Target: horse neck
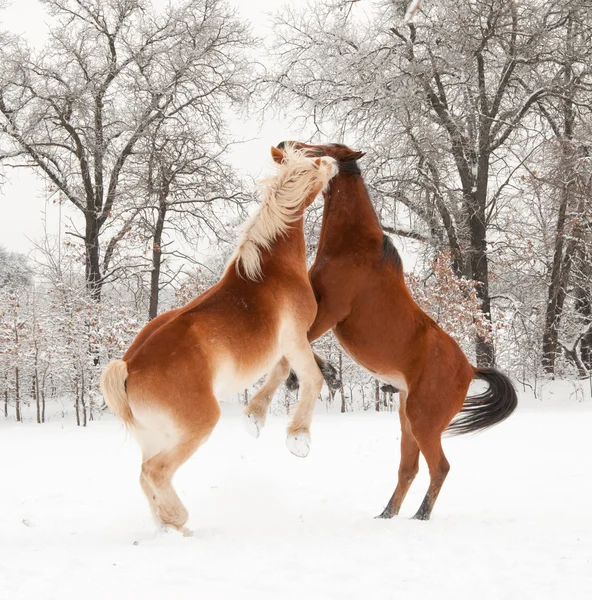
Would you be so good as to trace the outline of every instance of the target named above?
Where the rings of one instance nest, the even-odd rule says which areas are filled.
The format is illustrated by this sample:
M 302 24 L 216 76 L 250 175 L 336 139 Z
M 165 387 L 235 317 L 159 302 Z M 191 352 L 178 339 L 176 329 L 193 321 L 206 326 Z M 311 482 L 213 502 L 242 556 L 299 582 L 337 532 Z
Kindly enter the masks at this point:
M 269 250 L 263 250 L 261 254 L 261 266 L 264 273 L 269 263 L 285 264 L 288 262 L 298 262 L 303 264 L 306 270 L 306 247 L 304 235 L 304 219 L 302 212 L 297 220 L 293 221 L 290 226 L 283 234 L 279 234 L 272 243 Z
M 383 234 L 381 226 L 361 176 L 357 174 L 339 173 L 330 183 L 328 190 L 324 193 L 324 209 L 318 249 L 338 247 L 349 243 L 347 238 L 350 233 L 355 235 L 358 240 L 366 238 L 373 241 L 382 240 Z
M 291 223 L 289 229 L 282 235 L 278 235 L 272 247 L 274 252 L 292 255 L 296 258 L 306 260 L 306 247 L 304 235 L 304 216 L 302 211 L 297 220 Z

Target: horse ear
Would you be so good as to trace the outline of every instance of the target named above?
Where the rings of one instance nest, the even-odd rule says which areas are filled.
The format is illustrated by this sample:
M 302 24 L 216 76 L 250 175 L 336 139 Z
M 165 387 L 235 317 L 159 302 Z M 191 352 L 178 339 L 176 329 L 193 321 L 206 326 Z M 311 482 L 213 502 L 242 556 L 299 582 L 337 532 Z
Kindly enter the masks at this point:
M 361 151 L 355 152 L 354 152 L 350 155 L 345 156 L 345 160 L 349 161 L 351 160 L 356 161 L 363 157 L 367 153 Z
M 281 164 L 284 158 L 284 153 L 279 149 L 273 146 L 271 148 L 271 154 L 272 158 L 276 163 Z

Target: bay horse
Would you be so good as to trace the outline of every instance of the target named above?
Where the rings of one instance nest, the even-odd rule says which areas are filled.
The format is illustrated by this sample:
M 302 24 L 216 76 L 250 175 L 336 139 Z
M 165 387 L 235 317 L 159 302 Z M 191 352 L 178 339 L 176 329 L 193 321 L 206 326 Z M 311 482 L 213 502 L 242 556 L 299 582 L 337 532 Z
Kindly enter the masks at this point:
M 131 430 L 142 450 L 141 485 L 156 521 L 190 536 L 186 526 L 188 513 L 173 488 L 172 477 L 176 471 L 209 437 L 220 416 L 219 400 L 249 386 L 274 367 L 270 379 L 284 381 L 291 367 L 302 381 L 299 403 L 288 428 L 288 446 L 293 453 L 302 455 L 307 452 L 308 439 L 300 433 L 308 431 L 312 411 L 323 380 L 306 335 L 314 320 L 317 306 L 307 273 L 303 220 L 304 211 L 337 172 L 335 160 L 327 157 L 308 157 L 305 152 L 272 148 L 272 157 L 277 165 L 277 173 L 262 183 L 262 204 L 246 226 L 220 281 L 184 307 L 161 314 L 142 329 L 121 360 L 112 361 L 102 374 L 101 388 L 108 406 Z
M 308 340 L 312 342 L 331 329 L 340 344 L 354 360 L 381 380 L 400 390 L 401 452 L 397 486 L 380 518 L 390 518 L 398 514 L 404 499 L 417 473 L 420 451 L 426 459 L 430 476 L 429 488 L 414 518 L 428 520 L 449 469 L 449 463 L 442 449 L 441 436 L 445 431 L 451 434 L 471 433 L 490 427 L 507 418 L 517 406 L 516 392 L 509 378 L 493 368 L 477 368 L 472 366 L 456 342 L 447 334 L 415 303 L 406 286 L 401 258 L 390 240 L 384 233 L 364 183 L 357 161 L 363 154 L 340 144 L 318 145 L 290 142 L 291 147 L 307 151 L 310 156 L 335 158 L 340 169 L 324 192 L 324 210 L 316 257 L 309 274 L 318 305 L 317 315 L 308 333 Z M 488 389 L 479 395 L 466 397 L 470 383 L 475 377 L 488 383 Z M 256 404 L 260 399 L 254 397 L 246 411 L 249 415 L 260 415 L 267 407 Z M 332 377 L 331 369 L 316 355 L 317 362 L 328 378 Z

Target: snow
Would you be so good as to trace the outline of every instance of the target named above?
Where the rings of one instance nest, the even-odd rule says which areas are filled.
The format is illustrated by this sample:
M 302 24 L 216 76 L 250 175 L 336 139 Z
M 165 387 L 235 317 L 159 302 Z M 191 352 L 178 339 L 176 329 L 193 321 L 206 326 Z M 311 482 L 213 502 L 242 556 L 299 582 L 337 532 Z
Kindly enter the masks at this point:
M 445 450 L 452 467 L 430 522 L 411 521 L 426 489 L 427 475 L 424 463 L 398 518 L 375 521 L 394 489 L 398 460 L 399 424 L 395 413 L 328 413 L 319 405 L 313 424 L 311 454 L 304 460 L 292 456 L 285 446 L 286 416 L 270 416 L 257 441 L 245 433 L 238 405 L 224 404 L 221 421 L 207 444 L 179 471 L 174 483 L 190 513 L 191 539 L 174 532 L 157 535 L 138 483 L 139 451 L 118 422 L 108 416 L 83 429 L 64 419 L 41 425 L 0 420 L 0 600 L 167 598 L 311 599 L 544 599 L 592 597 L 592 520 L 590 513 L 592 454 L 590 444 L 591 400 L 581 401 L 565 387 L 542 403 L 523 393 L 518 411 L 507 422 L 478 436 L 445 439 Z

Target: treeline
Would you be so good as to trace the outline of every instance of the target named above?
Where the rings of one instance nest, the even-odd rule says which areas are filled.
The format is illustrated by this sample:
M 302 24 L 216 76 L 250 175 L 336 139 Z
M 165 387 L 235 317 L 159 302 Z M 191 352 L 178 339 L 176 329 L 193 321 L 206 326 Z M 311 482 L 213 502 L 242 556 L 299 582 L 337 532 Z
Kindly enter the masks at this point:
M 149 273 L 139 276 L 137 289 L 123 280 L 107 287 L 98 303 L 92 295 L 81 273 L 82 261 L 71 247 L 61 254 L 58 261 L 49 258 L 57 255 L 55 247 L 33 271 L 22 256 L 0 249 L 0 401 L 4 416 L 21 421 L 26 411 L 26 418 L 42 423 L 62 412 L 74 413 L 78 425 L 85 426 L 105 409 L 99 386 L 100 372 L 109 361 L 121 357 L 148 318 L 150 308 Z M 428 312 L 471 353 L 476 331 L 487 331 L 488 322 L 479 311 L 475 286 L 467 280 L 457 278 L 450 267 L 449 255 L 442 255 L 432 263 L 428 280 L 410 274 L 408 282 L 416 297 Z M 354 410 L 391 410 L 395 408 L 393 392 L 356 366 L 342 351 L 332 336 L 324 336 L 315 347 L 337 367 L 342 386 L 339 390 L 323 390 L 323 400 L 339 407 L 342 412 Z M 217 256 L 204 267 L 184 274 L 162 299 L 162 311 L 182 306 L 215 283 L 224 269 L 223 256 Z M 276 409 L 287 412 L 298 398 L 283 389 L 276 400 Z M 245 403 L 251 392 L 246 390 L 237 400 Z
M 254 191 L 233 175 L 227 151 L 236 140 L 228 116 L 274 110 L 287 119 L 299 118 L 301 137 L 343 142 L 368 152 L 361 165 L 385 231 L 412 244 L 418 263 L 408 280 L 415 298 L 458 341 L 474 362 L 498 365 L 518 377 L 589 377 L 592 365 L 592 6 L 582 0 L 441 0 L 427 3 L 410 24 L 402 24 L 407 2 L 330 0 L 301 9 L 283 8 L 274 17 L 274 37 L 265 43 L 254 39 L 249 28 L 224 0 L 180 0 L 157 12 L 144 0 L 44 0 L 50 31 L 44 48 L 31 48 L 21 38 L 0 31 L 0 163 L 29 168 L 46 181 L 47 201 L 62 206 L 66 225 L 63 237 L 39 239 L 33 262 L 7 252 L 0 253 L 0 397 L 5 413 L 20 419 L 21 402 L 33 406 L 41 423 L 47 398 L 67 398 L 82 425 L 103 407 L 97 386 L 99 373 L 108 359 L 120 356 L 142 324 L 162 311 L 185 302 L 218 279 Z M 352 364 L 329 336 L 318 343 L 342 374 L 343 389 L 326 397 L 346 410 L 388 408 L 390 392 Z M 319 208 L 309 211 L 306 224 L 312 258 L 319 229 Z M 287 407 L 294 399 L 280 391 L 278 402 Z

